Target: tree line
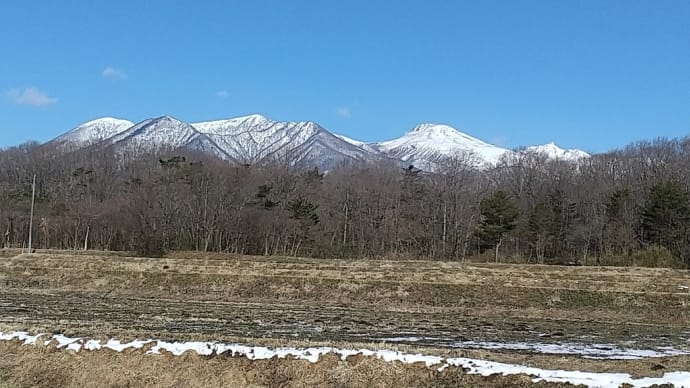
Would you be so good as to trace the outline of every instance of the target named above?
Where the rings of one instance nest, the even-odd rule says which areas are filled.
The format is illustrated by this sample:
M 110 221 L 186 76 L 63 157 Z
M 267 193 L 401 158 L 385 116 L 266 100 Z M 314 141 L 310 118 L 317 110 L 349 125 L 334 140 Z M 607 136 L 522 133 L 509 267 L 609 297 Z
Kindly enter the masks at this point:
M 24 247 L 28 237 L 32 175 L 37 175 L 33 240 L 35 248 L 121 250 L 154 256 L 181 249 L 259 255 L 281 255 L 338 258 L 399 258 L 572 264 L 689 266 L 690 254 L 690 138 L 644 141 L 573 163 L 525 150 L 507 155 L 494 167 L 478 169 L 476 155 L 464 154 L 439 162 L 439 168 L 432 173 L 391 163 L 343 165 L 327 172 L 278 164 L 232 165 L 205 155 L 165 149 L 135 158 L 125 158 L 108 150 L 63 152 L 46 145 L 28 143 L 0 151 L 0 226 L 4 247 Z

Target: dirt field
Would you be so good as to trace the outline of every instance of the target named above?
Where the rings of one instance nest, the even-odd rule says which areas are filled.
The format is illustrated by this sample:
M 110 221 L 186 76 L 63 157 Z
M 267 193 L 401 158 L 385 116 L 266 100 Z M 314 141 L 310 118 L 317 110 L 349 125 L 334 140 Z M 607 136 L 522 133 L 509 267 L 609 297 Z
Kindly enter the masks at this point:
M 179 253 L 160 259 L 133 258 L 115 254 L 100 253 L 78 254 L 49 252 L 0 258 L 0 331 L 23 330 L 100 338 L 144 338 L 234 341 L 268 345 L 328 345 L 390 348 L 431 354 L 473 357 L 553 369 L 630 372 L 636 376 L 655 376 L 671 370 L 687 370 L 690 358 L 685 356 L 633 361 L 591 360 L 569 355 L 543 355 L 522 351 L 467 349 L 468 341 L 483 342 L 569 343 L 579 345 L 605 344 L 627 348 L 688 347 L 690 312 L 690 277 L 687 272 L 661 269 L 490 265 L 410 261 L 345 261 L 271 257 L 267 258 Z M 264 378 L 238 380 L 238 386 L 334 386 L 355 386 L 363 371 L 359 367 L 335 360 L 325 362 L 342 366 L 296 368 L 293 361 L 262 361 L 251 368 Z M 1 344 L 0 353 L 16 355 L 0 363 L 0 374 L 10 386 L 32 386 L 38 384 L 17 367 L 19 360 L 43 360 L 46 368 L 60 365 L 67 358 L 74 365 L 62 371 L 70 385 L 88 385 L 76 372 L 99 369 L 101 355 L 69 355 L 65 352 Z M 487 385 L 489 380 L 452 371 L 443 375 L 425 367 L 371 365 L 367 368 L 387 369 L 393 386 L 428 386 Z M 243 371 L 249 361 L 221 357 L 211 360 L 195 357 L 193 370 L 210 374 L 213 367 Z M 161 363 L 155 357 L 131 375 L 163 379 Z M 125 369 L 136 355 L 111 355 L 108 362 Z M 506 387 L 530 382 L 520 377 L 505 377 Z M 278 385 L 264 380 L 281 370 L 284 381 Z M 186 386 L 203 380 L 179 380 L 175 385 Z M 169 362 L 169 368 L 179 368 L 184 357 Z M 226 380 L 208 380 L 210 386 L 228 385 Z M 155 384 L 168 387 L 173 380 L 159 380 Z M 326 376 L 341 367 L 340 377 Z M 505 384 L 497 378 L 490 385 Z

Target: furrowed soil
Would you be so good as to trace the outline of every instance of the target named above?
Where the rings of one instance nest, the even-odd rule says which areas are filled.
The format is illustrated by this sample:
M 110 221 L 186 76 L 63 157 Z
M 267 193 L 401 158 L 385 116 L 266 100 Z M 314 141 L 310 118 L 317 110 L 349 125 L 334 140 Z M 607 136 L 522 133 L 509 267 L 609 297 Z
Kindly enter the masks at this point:
M 105 339 L 211 340 L 272 346 L 320 346 L 397 349 L 445 356 L 480 358 L 550 369 L 628 372 L 635 376 L 657 376 L 672 370 L 688 370 L 690 356 L 657 358 L 637 361 L 592 360 L 575 356 L 544 355 L 526 352 L 458 348 L 458 342 L 537 342 L 537 343 L 594 345 L 609 344 L 620 348 L 672 348 L 689 350 L 690 295 L 688 271 L 613 267 L 559 267 L 534 265 L 466 264 L 428 261 L 326 260 L 181 253 L 158 259 L 90 252 L 78 254 L 54 251 L 18 256 L 6 252 L 0 255 L 0 331 L 24 330 Z M 387 364 L 377 360 L 344 361 L 331 357 L 314 364 L 295 360 L 251 361 L 221 356 L 212 358 L 147 356 L 134 352 L 81 352 L 77 354 L 42 347 L 18 346 L 16 343 L 0 343 L 0 386 L 55 386 L 56 381 L 39 381 L 40 376 L 25 365 L 51 369 L 58 385 L 86 386 L 102 369 L 129 371 L 123 375 L 103 372 L 109 378 L 98 386 L 531 386 L 530 379 L 523 376 L 478 378 L 450 368 L 441 373 L 421 365 Z

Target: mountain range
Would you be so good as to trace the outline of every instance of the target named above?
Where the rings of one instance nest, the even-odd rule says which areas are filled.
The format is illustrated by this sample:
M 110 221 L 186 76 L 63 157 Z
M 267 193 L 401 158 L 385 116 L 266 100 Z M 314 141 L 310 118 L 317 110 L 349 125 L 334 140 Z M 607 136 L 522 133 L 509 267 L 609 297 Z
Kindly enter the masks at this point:
M 339 164 L 351 162 L 371 162 L 388 160 L 405 166 L 413 165 L 424 170 L 434 170 L 443 158 L 473 154 L 479 165 L 493 165 L 506 153 L 525 151 L 513 151 L 485 142 L 446 125 L 432 124 L 420 124 L 399 138 L 387 141 L 367 143 L 336 134 L 311 121 L 295 122 L 275 121 L 257 114 L 222 120 L 192 123 L 187 123 L 170 116 L 165 116 L 144 120 L 138 123 L 109 117 L 93 120 L 80 125 L 49 142 L 64 149 L 76 150 L 87 147 L 114 148 L 118 153 L 131 155 L 161 149 L 186 149 L 204 152 L 233 163 L 254 164 L 272 161 L 297 166 L 312 167 L 327 170 Z M 575 161 L 590 156 L 583 151 L 575 149 L 562 149 L 554 143 L 528 147 L 524 150 L 544 153 L 547 157 Z

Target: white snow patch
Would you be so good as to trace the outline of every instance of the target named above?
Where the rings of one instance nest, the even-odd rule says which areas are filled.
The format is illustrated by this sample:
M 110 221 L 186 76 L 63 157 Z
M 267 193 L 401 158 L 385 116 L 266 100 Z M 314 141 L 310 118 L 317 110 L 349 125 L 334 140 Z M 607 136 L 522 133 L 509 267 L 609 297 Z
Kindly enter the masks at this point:
M 632 378 L 628 373 L 603 373 L 557 370 L 550 370 L 490 361 L 465 358 L 444 358 L 439 356 L 404 353 L 390 350 L 340 349 L 329 347 L 305 348 L 273 348 L 213 342 L 170 342 L 158 340 L 136 340 L 124 344 L 113 338 L 102 344 L 96 340 L 85 340 L 80 337 L 71 338 L 57 333 L 44 342 L 46 346 L 56 341 L 58 347 L 77 352 L 81 350 L 94 351 L 106 348 L 118 352 L 131 348 L 138 349 L 149 343 L 155 343 L 146 354 L 158 354 L 163 350 L 178 356 L 188 351 L 207 356 L 215 354 L 229 353 L 236 357 L 245 357 L 251 360 L 264 360 L 291 357 L 315 363 L 324 355 L 331 353 L 338 355 L 343 360 L 350 356 L 359 355 L 376 358 L 388 362 L 401 362 L 406 364 L 423 363 L 428 367 L 437 366 L 437 370 L 441 372 L 450 367 L 462 367 L 467 373 L 485 376 L 497 374 L 504 375 L 525 374 L 533 377 L 532 382 L 542 381 L 581 384 L 591 387 L 617 387 L 626 383 L 636 387 L 645 387 L 656 384 L 673 384 L 677 387 L 690 387 L 690 371 L 669 372 L 658 378 Z M 0 333 L 0 340 L 18 340 L 27 345 L 35 345 L 38 339 L 46 334 L 32 335 L 26 332 Z
M 65 349 L 78 352 L 81 348 L 82 338 L 76 337 L 78 338 L 72 338 L 65 336 L 61 334 L 56 334 L 50 340 L 44 341 L 44 345 L 48 345 L 55 340 L 58 343 L 56 348 L 67 348 Z
M 654 358 L 685 355 L 690 355 L 690 351 L 677 349 L 670 347 L 661 347 L 654 349 L 631 349 L 621 348 L 611 344 L 579 344 L 567 343 L 559 344 L 537 343 L 513 343 L 491 342 L 464 341 L 455 343 L 451 346 L 458 348 L 482 349 L 493 350 L 507 350 L 528 351 L 543 354 L 551 354 L 574 355 L 592 359 L 609 359 L 630 360 L 648 358 Z
M 44 334 L 32 335 L 27 332 L 16 332 L 12 333 L 4 334 L 6 333 L 0 333 L 0 340 L 6 341 L 13 340 L 18 340 L 23 342 L 28 345 L 35 345 L 37 341 Z
M 547 381 L 548 382 L 569 383 L 577 385 L 581 384 L 590 387 L 619 387 L 623 384 L 629 384 L 635 387 L 646 387 L 656 384 L 673 384 L 677 387 L 690 387 L 690 372 L 669 372 L 658 378 L 644 378 L 636 379 L 625 373 L 603 373 L 559 370 L 549 370 L 496 362 L 463 358 L 451 358 L 438 370 L 441 371 L 448 366 L 462 367 L 470 374 L 478 374 L 484 376 L 496 374 L 504 375 L 526 374 L 534 377 L 533 382 Z

